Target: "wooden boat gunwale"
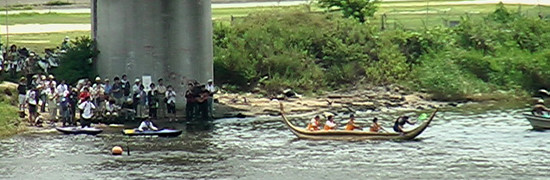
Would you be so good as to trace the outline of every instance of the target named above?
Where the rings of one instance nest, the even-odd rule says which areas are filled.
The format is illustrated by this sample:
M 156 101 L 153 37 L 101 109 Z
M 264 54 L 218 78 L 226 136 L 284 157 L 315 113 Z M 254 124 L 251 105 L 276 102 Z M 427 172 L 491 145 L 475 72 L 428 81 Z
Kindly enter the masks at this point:
M 407 131 L 406 130 L 403 136 L 398 133 L 392 132 L 379 132 L 359 131 L 337 130 L 333 130 L 327 131 L 323 130 L 317 131 L 311 131 L 304 128 L 297 127 L 292 124 L 286 117 L 284 112 L 284 108 L 282 103 L 280 103 L 281 112 L 280 111 L 282 119 L 285 124 L 291 131 L 294 134 L 299 138 L 306 139 L 331 140 L 391 140 L 409 140 L 413 139 L 422 133 L 429 125 L 435 116 L 438 110 L 437 109 L 430 115 L 428 119 L 421 124 L 415 128 Z
M 533 128 L 533 129 L 537 130 L 541 130 L 550 129 L 550 118 L 547 118 L 539 116 L 534 115 L 531 113 L 523 113 L 523 116 L 528 120 L 530 124 Z M 545 123 L 548 125 L 546 126 L 541 126 L 539 125 L 543 124 Z

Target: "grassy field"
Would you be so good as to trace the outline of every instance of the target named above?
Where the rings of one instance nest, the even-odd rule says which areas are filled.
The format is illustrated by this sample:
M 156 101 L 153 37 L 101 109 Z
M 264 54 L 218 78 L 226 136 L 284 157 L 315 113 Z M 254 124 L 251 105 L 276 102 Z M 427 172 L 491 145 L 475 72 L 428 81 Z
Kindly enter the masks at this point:
M 377 13 L 369 20 L 381 22 L 381 15 L 386 14 L 386 28 L 393 28 L 417 29 L 442 25 L 447 25 L 451 21 L 458 21 L 461 17 L 468 16 L 472 18 L 479 18 L 494 11 L 496 7 L 496 4 L 473 5 L 434 5 L 439 2 L 460 1 L 458 0 L 429 0 L 432 5 L 426 6 L 426 1 L 418 0 L 419 1 L 399 2 L 385 2 L 381 4 Z M 0 24 L 57 24 L 61 23 L 66 24 L 81 24 L 90 23 L 90 13 L 68 14 L 48 13 L 44 14 L 32 13 L 24 13 L 15 15 L 0 15 Z M 90 31 L 77 31 L 75 32 L 47 33 L 31 34 L 11 34 L 8 41 L 6 35 L 2 35 L 1 40 L 10 44 L 17 44 L 34 50 L 41 54 L 44 48 L 54 48 L 59 45 L 64 36 L 76 37 L 90 34 Z M 324 11 L 314 5 L 308 6 L 302 5 L 300 6 L 259 7 L 243 8 L 223 8 L 213 9 L 212 16 L 215 21 L 230 22 L 232 18 L 244 17 L 251 13 L 263 11 L 299 9 L 308 9 L 313 12 L 319 12 Z M 528 5 L 506 5 L 507 8 L 514 11 L 518 11 L 527 16 L 538 16 L 539 12 L 545 15 L 550 15 L 550 7 L 546 6 Z
M 44 48 L 55 48 L 60 45 L 65 36 L 68 36 L 74 39 L 75 37 L 84 36 L 90 36 L 90 31 L 73 31 L 69 32 L 65 32 L 47 33 L 23 34 L 14 34 L 9 36 L 9 42 L 4 34 L 1 38 L 1 42 L 9 44 L 15 44 L 21 47 L 25 47 L 33 51 L 35 51 L 39 54 L 44 54 L 43 52 Z

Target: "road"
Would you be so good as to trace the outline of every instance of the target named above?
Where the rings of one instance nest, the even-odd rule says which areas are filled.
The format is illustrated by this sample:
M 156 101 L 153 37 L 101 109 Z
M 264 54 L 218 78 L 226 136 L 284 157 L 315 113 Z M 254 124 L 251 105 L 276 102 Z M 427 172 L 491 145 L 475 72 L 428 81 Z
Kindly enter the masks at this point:
M 26 24 L 24 25 L 8 25 L 10 35 L 11 34 L 18 34 L 39 33 L 56 32 L 79 31 L 89 31 L 91 28 L 90 24 Z M 503 3 L 507 4 L 546 5 L 550 5 L 550 0 L 474 0 L 470 1 L 428 2 L 432 5 L 456 5 L 479 4 L 496 4 L 502 1 Z M 211 8 L 239 8 L 250 7 L 273 6 L 291 6 L 303 4 L 309 1 L 299 0 L 297 1 L 265 2 L 255 2 L 233 3 L 213 3 Z M 7 14 L 32 13 L 47 13 L 51 12 L 60 13 L 90 13 L 90 8 L 74 8 L 72 9 L 47 9 L 25 10 L 8 11 Z M 387 1 L 394 1 L 390 4 L 383 4 L 380 6 L 422 6 L 426 4 L 423 2 L 418 2 L 412 3 L 405 0 L 384 0 Z M 0 28 L 0 34 L 6 34 L 6 26 L 2 25 Z

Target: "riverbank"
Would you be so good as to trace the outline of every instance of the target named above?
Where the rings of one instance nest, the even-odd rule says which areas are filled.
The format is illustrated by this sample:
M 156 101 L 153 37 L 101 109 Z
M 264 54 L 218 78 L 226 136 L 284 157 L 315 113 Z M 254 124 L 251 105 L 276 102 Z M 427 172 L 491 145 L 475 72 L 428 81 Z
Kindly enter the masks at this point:
M 301 116 L 317 115 L 329 112 L 337 114 L 362 113 L 380 112 L 381 113 L 391 113 L 416 112 L 441 108 L 453 108 L 476 104 L 497 104 L 501 103 L 506 104 L 513 104 L 518 107 L 527 103 L 528 97 L 521 95 L 513 95 L 502 93 L 482 94 L 460 101 L 439 101 L 433 100 L 433 95 L 425 93 L 407 90 L 396 85 L 389 86 L 373 86 L 357 87 L 350 89 L 329 92 L 318 95 L 304 96 L 297 94 L 290 97 L 283 94 L 276 96 L 269 97 L 253 93 L 222 93 L 215 95 L 218 103 L 215 107 L 220 108 L 217 116 L 230 117 L 279 116 L 279 102 L 285 103 L 285 110 L 287 114 Z
M 9 82 L 2 82 L 0 85 L 0 138 L 9 136 L 24 131 L 26 128 L 22 122 L 21 118 L 18 117 L 17 101 L 16 84 Z

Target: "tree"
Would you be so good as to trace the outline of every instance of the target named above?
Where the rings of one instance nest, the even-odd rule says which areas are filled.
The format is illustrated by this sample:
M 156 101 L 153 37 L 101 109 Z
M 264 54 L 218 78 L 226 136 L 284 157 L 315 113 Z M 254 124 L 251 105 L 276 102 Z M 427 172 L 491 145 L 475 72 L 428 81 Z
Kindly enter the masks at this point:
M 349 17 L 356 19 L 362 23 L 366 22 L 366 17 L 370 17 L 374 15 L 378 8 L 375 4 L 380 0 L 318 0 L 321 7 L 329 9 L 335 8 L 339 8 L 342 12 L 344 17 L 351 18 Z
M 93 60 L 99 53 L 95 47 L 95 42 L 88 36 L 77 37 L 77 38 L 71 42 L 74 45 L 69 48 L 65 54 L 60 57 L 60 63 L 58 68 L 54 69 L 53 74 L 55 74 L 58 79 L 66 80 L 66 82 L 71 84 L 76 83 L 79 79 L 84 78 L 93 78 L 97 75 L 94 68 Z

